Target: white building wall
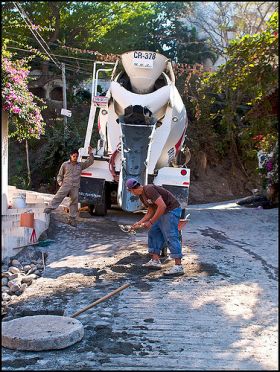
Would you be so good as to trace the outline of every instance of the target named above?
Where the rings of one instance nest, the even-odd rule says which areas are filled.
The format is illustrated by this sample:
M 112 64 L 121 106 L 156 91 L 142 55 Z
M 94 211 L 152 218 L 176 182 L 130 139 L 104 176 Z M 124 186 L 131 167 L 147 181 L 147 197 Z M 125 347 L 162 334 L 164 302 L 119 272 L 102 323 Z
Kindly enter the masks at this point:
M 1 141 L 2 139 L 1 145 L 2 143 L 2 156 L 1 173 L 2 177 L 1 186 L 2 191 L 1 214 L 2 216 L 6 214 L 8 206 L 8 116 L 7 112 L 6 112 L 2 110 L 2 114 L 1 116 L 2 122 Z

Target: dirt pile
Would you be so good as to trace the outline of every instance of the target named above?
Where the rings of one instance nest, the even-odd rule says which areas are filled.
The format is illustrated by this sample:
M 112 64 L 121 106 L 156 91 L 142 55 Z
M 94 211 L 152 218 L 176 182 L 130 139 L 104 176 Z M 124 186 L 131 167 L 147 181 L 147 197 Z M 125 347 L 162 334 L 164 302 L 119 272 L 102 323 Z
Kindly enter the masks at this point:
M 218 164 L 212 165 L 207 165 L 203 160 L 192 159 L 188 165 L 190 169 L 190 185 L 189 202 L 190 204 L 203 203 L 216 202 L 241 198 L 253 195 L 252 189 L 257 189 L 261 190 L 260 180 L 255 176 L 247 177 L 240 167 L 230 165 L 228 160 L 226 159 Z

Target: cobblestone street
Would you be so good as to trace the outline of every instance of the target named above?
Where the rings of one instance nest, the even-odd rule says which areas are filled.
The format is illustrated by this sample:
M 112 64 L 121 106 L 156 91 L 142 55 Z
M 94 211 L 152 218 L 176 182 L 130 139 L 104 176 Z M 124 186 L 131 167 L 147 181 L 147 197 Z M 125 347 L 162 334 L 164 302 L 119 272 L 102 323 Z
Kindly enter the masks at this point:
M 45 272 L 22 295 L 13 300 L 6 320 L 27 315 L 44 314 L 70 315 L 124 284 L 130 283 L 129 287 L 117 295 L 78 316 L 84 327 L 85 335 L 81 341 L 65 349 L 39 352 L 24 352 L 2 348 L 2 370 L 213 370 L 278 370 L 278 209 L 242 208 L 233 202 L 189 206 L 190 222 L 183 230 L 184 276 L 167 278 L 161 274 L 174 263 L 170 260 L 164 261 L 162 270 L 153 271 L 141 266 L 147 259 L 147 233 L 143 231 L 133 235 L 122 232 L 117 224 L 130 224 L 141 218 L 138 214 L 129 214 L 119 210 L 109 210 L 107 217 L 91 217 L 85 212 L 80 215 L 78 229 L 72 228 L 64 223 L 65 214 L 58 210 L 52 214 L 48 237 L 52 242 L 47 246 L 38 245 L 36 249 L 48 253 Z

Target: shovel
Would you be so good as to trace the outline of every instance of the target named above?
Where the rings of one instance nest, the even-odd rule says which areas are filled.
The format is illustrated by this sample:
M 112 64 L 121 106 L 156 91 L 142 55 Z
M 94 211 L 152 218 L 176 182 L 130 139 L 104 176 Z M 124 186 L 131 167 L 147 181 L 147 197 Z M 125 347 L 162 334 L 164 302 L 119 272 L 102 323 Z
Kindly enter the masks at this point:
M 127 283 L 110 293 L 97 300 L 91 304 L 73 314 L 73 315 L 69 317 L 71 317 L 73 318 L 88 310 L 94 306 L 100 303 L 105 301 L 109 298 L 113 296 L 123 290 L 130 286 L 130 285 L 131 284 Z
M 131 226 L 133 225 L 120 225 L 122 224 L 118 225 L 122 231 L 130 234 L 134 235 L 136 234 L 136 230 L 141 229 L 144 227 L 143 224 L 139 225 L 140 226 L 136 228 L 136 229 Z

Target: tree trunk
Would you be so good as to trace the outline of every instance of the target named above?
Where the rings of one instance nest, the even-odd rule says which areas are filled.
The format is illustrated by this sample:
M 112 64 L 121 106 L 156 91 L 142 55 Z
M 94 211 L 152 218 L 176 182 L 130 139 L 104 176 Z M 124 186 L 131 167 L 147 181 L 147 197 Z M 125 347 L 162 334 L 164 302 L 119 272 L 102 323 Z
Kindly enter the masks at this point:
M 28 142 L 27 140 L 25 141 L 26 147 L 26 162 L 27 166 L 28 182 L 27 187 L 29 188 L 31 184 L 31 173 L 30 169 L 29 154 Z
M 51 3 L 49 3 L 50 11 L 52 12 L 51 17 L 54 17 L 55 19 L 54 31 L 52 35 L 48 41 L 47 42 L 47 43 L 51 49 L 52 46 L 52 42 L 53 44 L 57 39 L 59 35 L 60 27 L 60 19 L 59 4 Z M 43 61 L 41 66 L 42 76 L 42 85 L 44 85 L 50 80 L 49 73 L 49 61 Z M 44 53 L 43 49 L 41 51 Z
M 49 40 L 49 43 L 54 43 L 57 39 L 59 34 L 60 28 L 60 17 L 59 4 L 53 3 L 49 3 L 49 5 L 52 11 L 52 14 L 55 19 L 54 33 L 53 34 Z
M 240 169 L 247 178 L 248 179 L 249 179 L 249 175 L 248 175 L 242 162 L 238 153 L 238 150 L 235 138 L 234 139 L 234 135 L 232 132 L 231 137 L 231 146 L 230 150 L 231 156 L 231 160 L 232 168 L 236 163 L 236 159 L 240 167 Z

